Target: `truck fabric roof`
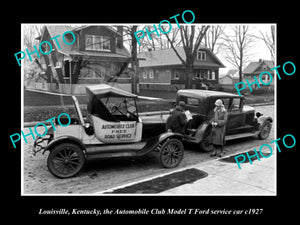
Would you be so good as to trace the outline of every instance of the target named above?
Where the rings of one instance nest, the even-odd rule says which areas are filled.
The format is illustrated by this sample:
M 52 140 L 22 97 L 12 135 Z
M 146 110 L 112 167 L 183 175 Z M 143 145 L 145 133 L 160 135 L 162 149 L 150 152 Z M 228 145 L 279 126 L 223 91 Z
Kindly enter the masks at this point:
M 131 93 L 114 87 L 110 86 L 106 84 L 99 84 L 97 85 L 87 86 L 86 89 L 89 94 L 93 94 L 97 97 L 103 98 L 101 97 L 132 97 L 136 98 L 138 96 L 136 95 Z

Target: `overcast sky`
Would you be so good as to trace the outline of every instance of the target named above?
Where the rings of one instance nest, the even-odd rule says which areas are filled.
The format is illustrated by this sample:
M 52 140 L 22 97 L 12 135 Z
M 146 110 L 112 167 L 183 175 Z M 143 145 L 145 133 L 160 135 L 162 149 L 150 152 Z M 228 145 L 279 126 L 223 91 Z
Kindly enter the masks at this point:
M 251 58 L 250 56 L 251 61 L 257 61 L 260 59 L 271 60 L 271 56 L 269 51 L 263 40 L 258 39 L 253 43 L 253 47 L 251 49 Z M 271 24 L 249 24 L 250 28 L 251 34 L 258 36 L 260 36 L 261 31 L 264 35 L 267 31 L 269 36 L 271 33 Z M 222 57 L 222 54 L 217 54 L 218 58 L 222 61 L 226 68 L 221 68 L 220 70 L 220 74 L 225 74 L 228 70 L 232 69 L 236 69 Z M 228 27 L 230 26 L 229 24 Z

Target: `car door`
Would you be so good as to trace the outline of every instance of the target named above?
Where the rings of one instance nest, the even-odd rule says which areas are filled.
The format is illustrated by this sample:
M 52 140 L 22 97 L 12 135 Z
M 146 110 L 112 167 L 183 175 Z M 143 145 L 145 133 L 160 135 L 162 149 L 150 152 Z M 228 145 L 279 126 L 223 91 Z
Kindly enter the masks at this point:
M 242 111 L 242 103 L 240 98 L 232 98 L 229 105 L 228 112 L 228 119 L 226 133 L 227 135 L 234 134 L 238 133 L 240 128 L 244 126 L 245 120 L 245 115 Z

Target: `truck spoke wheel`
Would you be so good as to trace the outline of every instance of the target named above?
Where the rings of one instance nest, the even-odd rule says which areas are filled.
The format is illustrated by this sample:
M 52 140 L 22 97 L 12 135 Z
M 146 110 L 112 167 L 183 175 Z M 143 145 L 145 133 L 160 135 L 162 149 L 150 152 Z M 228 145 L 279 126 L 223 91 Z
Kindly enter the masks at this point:
M 183 145 L 180 140 L 174 139 L 168 139 L 162 146 L 159 154 L 160 162 L 164 168 L 172 168 L 176 167 L 180 163 L 183 158 L 184 153 L 184 149 Z
M 84 164 L 85 158 L 82 150 L 79 146 L 72 143 L 63 143 L 58 145 L 50 152 L 50 153 L 47 160 L 47 165 L 50 172 L 55 176 L 61 178 L 66 178 L 71 177 L 75 175 L 80 171 Z

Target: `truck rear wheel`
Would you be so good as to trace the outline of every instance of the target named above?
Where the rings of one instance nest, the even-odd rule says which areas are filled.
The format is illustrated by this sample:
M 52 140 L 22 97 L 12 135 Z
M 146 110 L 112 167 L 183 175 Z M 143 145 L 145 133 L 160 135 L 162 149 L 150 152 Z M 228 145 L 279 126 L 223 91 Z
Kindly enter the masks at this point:
M 172 168 L 177 167 L 182 160 L 183 159 L 184 151 L 184 147 L 181 141 L 177 139 L 168 139 L 161 147 L 159 154 L 159 159 L 162 166 L 166 168 Z
M 54 148 L 50 153 L 47 160 L 47 165 L 50 172 L 55 176 L 59 178 L 68 178 L 76 175 L 82 168 L 84 164 L 85 160 L 84 154 L 82 150 L 78 145 L 71 143 L 62 143 L 58 145 L 54 147 Z

